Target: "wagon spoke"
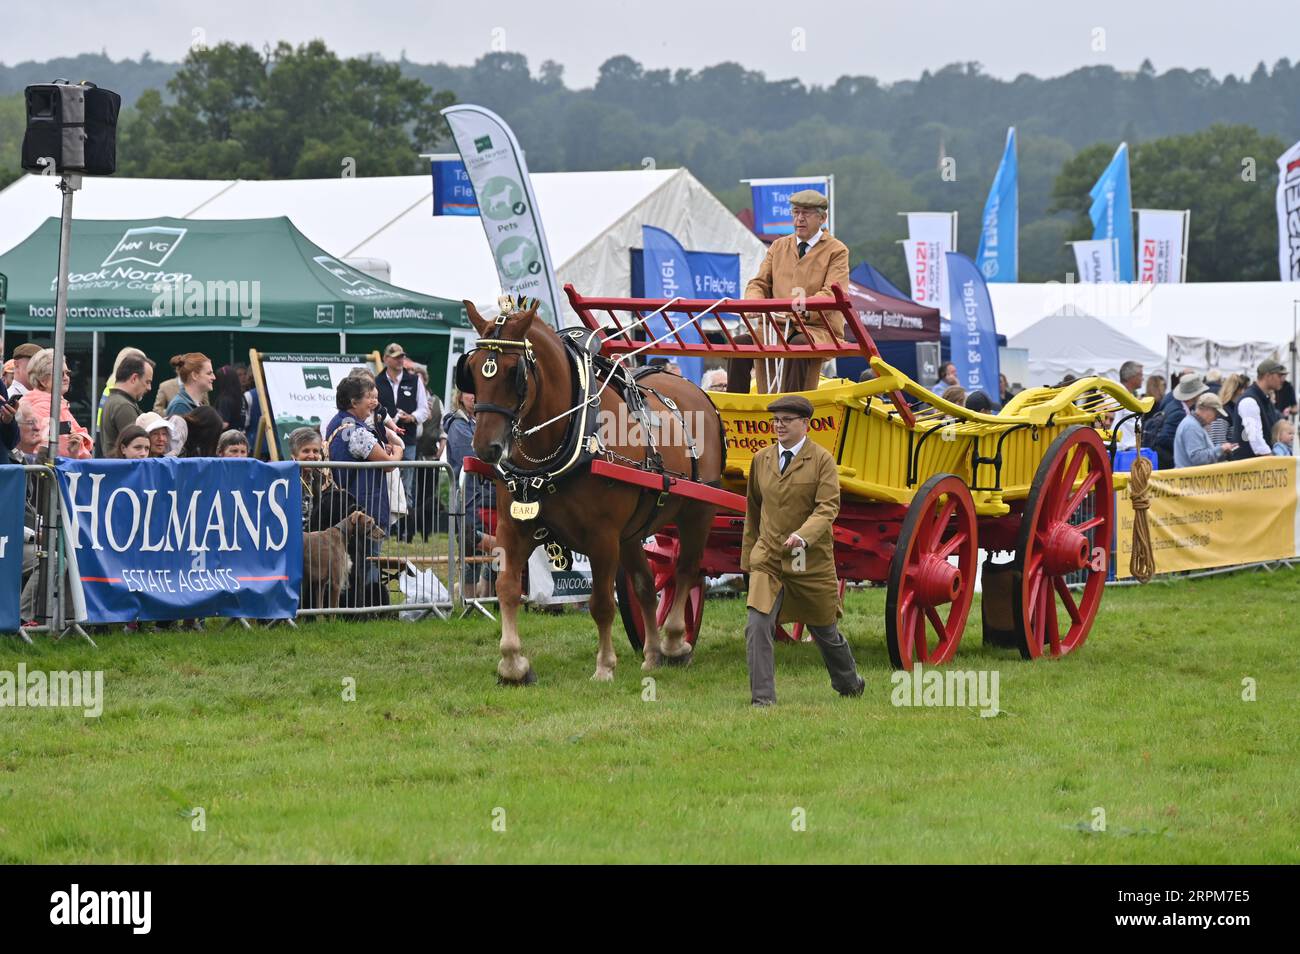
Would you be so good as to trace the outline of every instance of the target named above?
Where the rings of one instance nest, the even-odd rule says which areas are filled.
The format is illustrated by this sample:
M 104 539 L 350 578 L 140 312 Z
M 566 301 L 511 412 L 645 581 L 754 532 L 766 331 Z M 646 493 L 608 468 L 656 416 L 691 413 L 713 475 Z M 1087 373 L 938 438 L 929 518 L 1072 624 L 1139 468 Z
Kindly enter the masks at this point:
M 936 607 L 928 606 L 924 609 L 929 622 L 935 627 L 938 643 L 936 649 L 947 641 L 947 628 Z
M 1095 528 L 1101 525 L 1105 522 L 1104 517 L 1100 516 L 1096 516 L 1080 524 L 1076 525 L 1074 529 L 1082 533 Z
M 1061 495 L 1068 494 L 1073 486 L 1083 462 L 1085 454 L 1082 446 L 1077 446 L 1072 449 L 1072 455 L 1066 468 L 1064 476 L 1054 489 L 1053 500 L 1058 502 Z
M 929 655 L 928 646 L 925 629 L 926 620 L 924 614 L 918 611 L 915 615 L 916 622 L 914 640 L 914 649 L 919 661 L 923 663 L 929 661 Z
M 1078 508 L 1084 498 L 1098 482 L 1101 474 L 1095 470 L 1088 474 L 1079 488 L 1069 499 L 1065 507 L 1060 513 L 1061 519 L 1068 519 Z
M 925 545 L 926 551 L 932 551 L 936 548 L 944 530 L 947 526 L 956 510 L 958 500 L 955 495 L 949 494 L 935 521 L 927 530 Z
M 947 541 L 937 553 L 936 556 L 941 559 L 948 559 L 968 538 L 966 531 L 960 531 Z
M 1078 624 L 1081 620 L 1080 614 L 1078 608 L 1068 587 L 1063 578 L 1058 577 L 1054 579 L 1055 589 L 1060 596 L 1073 623 Z
M 1044 588 L 1045 597 L 1044 604 L 1047 632 L 1054 655 L 1060 655 L 1061 645 L 1057 607 L 1052 590 Z

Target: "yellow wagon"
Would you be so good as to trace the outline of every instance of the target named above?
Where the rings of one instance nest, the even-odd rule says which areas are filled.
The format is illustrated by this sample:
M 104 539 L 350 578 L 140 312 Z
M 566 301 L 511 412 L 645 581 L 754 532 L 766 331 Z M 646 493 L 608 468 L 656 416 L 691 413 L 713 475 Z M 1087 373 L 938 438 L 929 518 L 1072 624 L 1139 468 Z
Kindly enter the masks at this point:
M 993 558 L 983 561 L 984 640 L 1018 647 L 1025 658 L 1069 653 L 1084 642 L 1097 613 L 1110 565 L 1116 530 L 1111 456 L 1100 429 L 1151 407 L 1108 378 L 1085 378 L 1061 388 L 1034 388 L 1017 394 L 998 414 L 978 413 L 945 401 L 885 362 L 847 297 L 835 286 L 832 298 L 726 301 L 582 298 L 568 285 L 569 299 L 587 327 L 604 331 L 603 352 L 613 357 L 637 353 L 776 361 L 866 355 L 877 376 L 868 382 L 826 381 L 815 391 L 801 392 L 815 407 L 808 436 L 831 452 L 838 465 L 842 502 L 834 530 L 837 570 L 841 581 L 871 581 L 887 585 L 886 638 L 893 665 L 940 664 L 953 658 L 968 619 L 982 550 Z M 772 394 L 709 392 L 723 419 L 728 456 L 721 490 L 674 480 L 671 492 L 713 500 L 733 513 L 717 517 L 703 561 L 703 576 L 738 573 L 745 490 L 753 454 L 774 440 L 766 410 Z M 661 614 L 672 604 L 677 542 L 670 527 L 648 548 L 659 586 Z M 630 588 L 620 583 L 619 597 L 629 638 L 638 649 L 642 638 Z M 705 601 L 702 578 L 687 602 L 689 639 L 697 635 Z M 668 331 L 643 341 L 636 336 L 657 317 L 667 319 Z M 631 468 L 608 466 L 609 477 L 642 482 Z M 834 312 L 844 317 L 843 335 L 827 317 Z

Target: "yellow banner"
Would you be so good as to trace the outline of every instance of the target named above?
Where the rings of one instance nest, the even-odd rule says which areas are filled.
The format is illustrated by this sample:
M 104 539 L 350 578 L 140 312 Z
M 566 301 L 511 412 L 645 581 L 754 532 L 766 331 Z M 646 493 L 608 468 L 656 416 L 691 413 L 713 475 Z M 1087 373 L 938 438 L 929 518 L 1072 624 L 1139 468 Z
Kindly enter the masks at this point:
M 1150 479 L 1148 520 L 1157 573 L 1187 571 L 1297 557 L 1297 457 L 1268 457 L 1189 468 L 1155 471 Z M 1116 559 L 1117 578 L 1128 578 L 1132 548 L 1133 510 L 1127 488 L 1116 493 L 1118 527 Z
M 720 411 L 723 422 L 729 465 L 750 459 L 759 450 L 776 441 L 771 422 L 771 413 L 765 410 L 741 411 L 723 407 Z M 815 406 L 815 412 L 809 423 L 809 438 L 829 451 L 832 455 L 836 455 L 846 409 L 843 405 Z

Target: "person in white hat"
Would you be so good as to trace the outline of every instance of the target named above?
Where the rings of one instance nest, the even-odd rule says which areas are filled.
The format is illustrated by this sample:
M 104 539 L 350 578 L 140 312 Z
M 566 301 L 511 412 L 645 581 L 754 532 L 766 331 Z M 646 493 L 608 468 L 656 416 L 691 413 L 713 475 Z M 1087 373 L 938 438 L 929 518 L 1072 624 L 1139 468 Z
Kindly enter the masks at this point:
M 152 410 L 139 415 L 135 423 L 146 431 L 150 439 L 150 457 L 159 457 L 168 456 L 171 451 L 171 431 L 167 419 Z
M 1175 388 L 1167 394 L 1159 409 L 1163 414 L 1163 422 L 1154 442 L 1154 447 L 1157 453 L 1160 469 L 1168 469 L 1176 466 L 1174 458 L 1174 442 L 1179 425 L 1189 412 L 1195 399 L 1209 390 L 1200 374 L 1186 370 L 1180 377 Z

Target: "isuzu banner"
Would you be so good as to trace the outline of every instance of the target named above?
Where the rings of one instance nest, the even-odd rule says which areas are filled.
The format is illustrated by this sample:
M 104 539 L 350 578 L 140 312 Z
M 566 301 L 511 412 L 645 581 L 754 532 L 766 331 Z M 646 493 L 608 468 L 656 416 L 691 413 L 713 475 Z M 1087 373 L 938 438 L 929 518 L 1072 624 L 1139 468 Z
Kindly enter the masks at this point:
M 955 250 L 957 225 L 956 213 L 906 213 L 909 237 L 903 244 L 908 267 L 912 300 L 925 306 L 939 309 L 943 316 L 949 317 L 945 254 Z
M 1183 282 L 1185 248 L 1189 211 L 1151 210 L 1137 210 L 1138 222 L 1138 249 L 1137 280 L 1142 283 L 1179 283 Z
M 1280 275 L 1281 281 L 1300 281 L 1300 142 L 1298 142 L 1278 159 L 1279 179 L 1276 198 L 1279 234 L 1279 255 Z
M 540 300 L 539 314 L 550 325 L 558 328 L 561 295 L 523 152 L 510 128 L 500 116 L 478 105 L 454 105 L 441 111 L 451 131 L 476 195 L 480 216 L 496 265 L 502 292 L 513 297 L 525 297 Z
M 158 458 L 142 460 L 60 460 L 56 471 L 64 506 L 64 536 L 77 619 L 95 623 L 211 617 L 292 618 L 297 612 L 302 568 L 301 484 L 296 463 L 265 463 L 250 459 Z

